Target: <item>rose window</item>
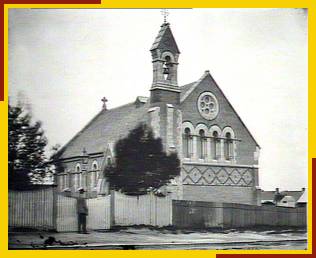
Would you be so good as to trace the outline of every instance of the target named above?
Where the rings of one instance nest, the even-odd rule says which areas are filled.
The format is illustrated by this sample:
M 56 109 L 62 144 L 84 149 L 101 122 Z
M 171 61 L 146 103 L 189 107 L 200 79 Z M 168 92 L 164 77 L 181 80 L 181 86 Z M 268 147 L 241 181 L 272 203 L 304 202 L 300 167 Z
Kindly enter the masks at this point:
M 204 92 L 199 96 L 198 103 L 198 109 L 202 117 L 203 117 L 208 120 L 212 120 L 213 119 L 217 116 L 219 109 L 218 102 L 215 96 L 210 92 Z

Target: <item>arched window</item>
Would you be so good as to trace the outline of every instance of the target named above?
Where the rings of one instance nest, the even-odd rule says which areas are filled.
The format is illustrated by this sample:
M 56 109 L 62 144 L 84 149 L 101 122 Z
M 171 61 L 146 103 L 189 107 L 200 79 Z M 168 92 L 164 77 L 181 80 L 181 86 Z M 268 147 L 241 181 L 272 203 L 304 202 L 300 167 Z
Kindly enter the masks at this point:
M 233 149 L 232 151 L 233 146 L 233 142 L 232 139 L 230 131 L 229 133 L 228 131 L 225 135 L 224 148 L 224 152 L 225 158 L 226 160 L 230 160 L 232 159 L 232 155 Z
M 212 158 L 215 160 L 219 159 L 220 154 L 220 150 L 219 146 L 220 144 L 220 140 L 218 136 L 219 136 L 217 131 L 214 131 L 212 135 L 212 147 L 211 145 L 212 153 L 213 153 Z
M 76 166 L 75 171 L 77 172 L 81 172 L 81 167 L 79 163 L 77 163 Z
M 96 160 L 94 160 L 92 164 L 92 171 L 94 171 L 98 170 L 98 164 Z
M 107 166 L 111 166 L 112 165 L 112 161 L 111 157 L 107 157 Z
M 81 166 L 78 162 L 75 167 L 74 182 L 74 186 L 76 191 L 81 185 L 80 186 L 81 180 Z
M 206 153 L 206 141 L 205 132 L 202 128 L 200 131 L 199 129 L 199 133 L 198 148 L 198 154 L 200 159 L 205 159 Z
M 99 169 L 98 164 L 96 160 L 94 160 L 92 164 L 92 166 L 91 171 L 92 169 L 91 176 L 91 187 L 96 187 L 97 183 L 98 175 L 99 172 L 98 171 Z
M 192 152 L 191 148 L 192 144 L 192 140 L 191 131 L 189 128 L 185 128 L 183 138 L 183 153 L 185 158 L 191 158 Z

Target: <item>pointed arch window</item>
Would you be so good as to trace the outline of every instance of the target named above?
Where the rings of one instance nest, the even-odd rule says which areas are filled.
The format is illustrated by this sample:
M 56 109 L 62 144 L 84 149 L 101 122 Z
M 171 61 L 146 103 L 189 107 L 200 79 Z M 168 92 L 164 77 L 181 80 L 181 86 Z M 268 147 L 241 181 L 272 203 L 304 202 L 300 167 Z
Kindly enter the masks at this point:
M 199 133 L 198 144 L 197 142 L 198 146 L 198 155 L 200 159 L 205 159 L 206 155 L 206 141 L 205 132 L 202 128 L 200 131 L 199 129 Z
M 189 128 L 185 128 L 183 138 L 183 153 L 185 158 L 191 158 L 192 156 L 192 139 L 191 130 Z

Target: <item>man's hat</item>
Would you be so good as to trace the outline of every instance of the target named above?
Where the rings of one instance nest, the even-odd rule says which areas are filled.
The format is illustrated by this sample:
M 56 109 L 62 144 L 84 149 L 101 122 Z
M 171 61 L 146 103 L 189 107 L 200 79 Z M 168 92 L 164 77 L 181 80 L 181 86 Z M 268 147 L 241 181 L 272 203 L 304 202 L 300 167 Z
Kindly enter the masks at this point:
M 82 193 L 87 191 L 83 190 L 85 189 L 81 187 L 79 189 L 78 187 L 78 192 Z

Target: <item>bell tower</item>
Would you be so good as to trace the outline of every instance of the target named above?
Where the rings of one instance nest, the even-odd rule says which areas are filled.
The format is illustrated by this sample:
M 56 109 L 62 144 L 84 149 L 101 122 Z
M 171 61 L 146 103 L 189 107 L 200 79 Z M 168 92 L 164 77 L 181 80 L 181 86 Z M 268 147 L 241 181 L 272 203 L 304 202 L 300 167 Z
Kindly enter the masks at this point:
M 153 81 L 151 89 L 151 104 L 153 105 L 163 102 L 175 105 L 179 105 L 180 95 L 180 90 L 178 86 L 177 77 L 178 60 L 180 52 L 177 45 L 170 28 L 170 23 L 164 22 L 161 26 L 160 30 L 150 50 L 151 51 L 153 68 Z
M 182 114 L 179 108 L 180 100 L 180 89 L 177 80 L 178 60 L 180 52 L 177 45 L 170 28 L 170 24 L 164 21 L 156 38 L 150 50 L 152 55 L 153 75 L 153 80 L 150 92 L 150 107 L 148 111 L 148 121 L 153 129 L 155 136 L 161 138 L 164 149 L 167 153 L 177 152 L 179 157 L 181 154 L 181 149 L 182 139 L 181 134 Z

